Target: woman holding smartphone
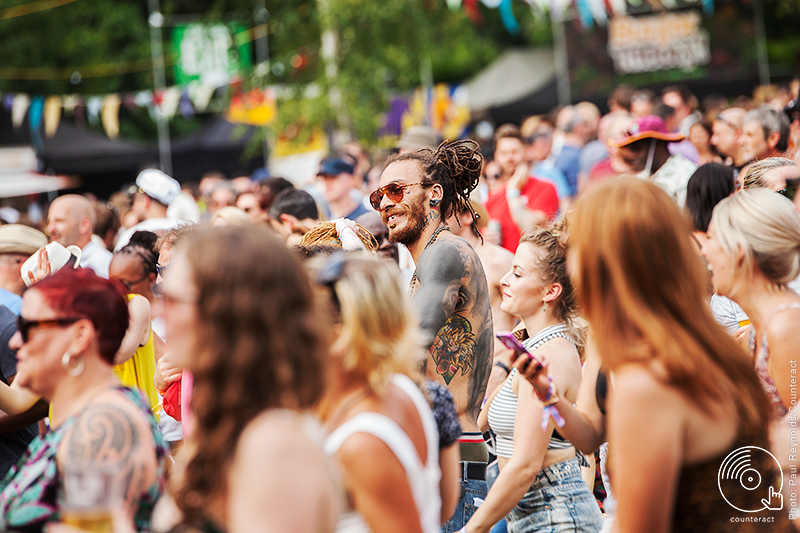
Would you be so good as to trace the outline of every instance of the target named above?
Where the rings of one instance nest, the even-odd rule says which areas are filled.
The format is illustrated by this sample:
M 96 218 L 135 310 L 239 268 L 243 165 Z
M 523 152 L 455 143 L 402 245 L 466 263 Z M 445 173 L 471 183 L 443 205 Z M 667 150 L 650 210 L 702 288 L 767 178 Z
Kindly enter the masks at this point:
M 544 408 L 554 397 L 541 401 L 529 383 L 514 369 L 495 394 L 488 410 L 488 423 L 497 436 L 497 452 L 500 471 L 485 500 L 463 529 L 469 533 L 489 531 L 496 522 L 505 517 L 512 532 L 524 532 L 536 530 L 594 532 L 601 528 L 602 517 L 594 498 L 582 477 L 575 448 L 555 431 L 555 422 L 548 416 L 543 416 Z M 572 322 L 576 314 L 575 296 L 565 263 L 565 248 L 551 229 L 541 229 L 522 237 L 510 270 L 502 279 L 503 295 L 502 310 L 520 317 L 524 328 L 517 332 L 524 347 L 536 357 L 549 365 L 553 391 L 572 401 L 576 398 L 581 378 L 581 367 L 577 329 Z

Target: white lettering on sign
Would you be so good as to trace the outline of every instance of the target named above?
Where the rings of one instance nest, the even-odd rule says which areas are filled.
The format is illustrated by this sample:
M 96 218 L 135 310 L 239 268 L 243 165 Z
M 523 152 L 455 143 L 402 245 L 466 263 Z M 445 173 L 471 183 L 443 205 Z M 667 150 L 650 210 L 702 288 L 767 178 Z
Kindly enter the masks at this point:
M 686 13 L 673 13 L 655 16 L 635 17 L 615 17 L 610 21 L 608 51 L 613 61 L 616 72 L 623 74 L 673 69 L 687 69 L 709 63 L 711 58 L 708 32 L 701 26 L 702 17 L 698 11 L 691 11 Z

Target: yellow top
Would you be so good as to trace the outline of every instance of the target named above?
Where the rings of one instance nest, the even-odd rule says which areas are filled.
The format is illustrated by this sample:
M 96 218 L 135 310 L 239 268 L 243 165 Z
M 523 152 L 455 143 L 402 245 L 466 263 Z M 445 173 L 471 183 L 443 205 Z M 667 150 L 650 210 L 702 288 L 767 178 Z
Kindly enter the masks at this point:
M 114 366 L 113 369 L 123 385 L 130 387 L 137 387 L 142 391 L 152 409 L 158 405 L 159 401 L 158 396 L 153 383 L 154 374 L 156 367 L 153 332 L 151 327 L 149 335 L 148 342 L 144 345 L 139 347 L 132 357 L 123 363 L 119 365 Z M 136 295 L 130 294 L 128 298 L 129 301 Z

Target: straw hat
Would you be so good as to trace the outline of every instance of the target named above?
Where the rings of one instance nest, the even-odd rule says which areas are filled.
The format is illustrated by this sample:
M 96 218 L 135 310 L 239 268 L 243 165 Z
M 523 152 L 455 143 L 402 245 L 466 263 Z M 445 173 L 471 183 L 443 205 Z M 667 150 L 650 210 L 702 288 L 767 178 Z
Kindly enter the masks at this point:
M 32 254 L 47 243 L 47 237 L 41 232 L 31 227 L 19 224 L 9 224 L 0 226 L 0 254 L 15 253 L 28 255 Z

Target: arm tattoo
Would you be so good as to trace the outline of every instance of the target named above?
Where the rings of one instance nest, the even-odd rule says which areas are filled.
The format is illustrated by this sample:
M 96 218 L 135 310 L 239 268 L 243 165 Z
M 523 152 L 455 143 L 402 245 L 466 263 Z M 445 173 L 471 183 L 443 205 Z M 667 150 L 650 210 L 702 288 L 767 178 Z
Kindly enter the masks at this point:
M 126 410 L 112 404 L 100 404 L 91 407 L 81 416 L 70 430 L 69 434 L 63 443 L 63 456 L 64 466 L 79 465 L 83 468 L 112 468 L 116 473 L 118 486 L 123 487 L 121 496 L 128 506 L 132 506 L 145 489 L 146 464 L 143 458 L 146 452 L 137 429 L 137 424 Z
M 443 377 L 445 383 L 449 385 L 451 380 L 460 369 L 462 377 L 474 368 L 475 352 L 475 338 L 470 322 L 465 318 L 457 313 L 449 317 L 444 325 L 439 331 L 430 350 L 433 359 L 436 364 L 436 372 Z

